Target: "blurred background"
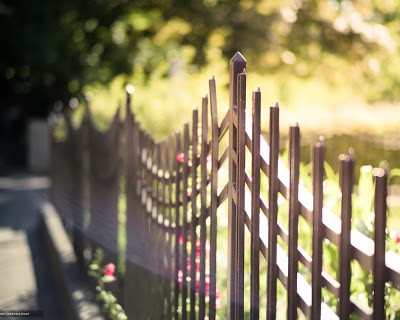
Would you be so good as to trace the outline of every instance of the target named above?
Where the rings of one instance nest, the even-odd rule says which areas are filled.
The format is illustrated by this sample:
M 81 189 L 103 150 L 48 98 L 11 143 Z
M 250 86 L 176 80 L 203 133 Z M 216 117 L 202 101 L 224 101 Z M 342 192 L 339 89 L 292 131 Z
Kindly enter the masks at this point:
M 179 128 L 190 117 L 192 108 L 200 106 L 201 99 L 208 91 L 208 79 L 215 75 L 218 85 L 219 111 L 223 114 L 227 109 L 228 68 L 230 58 L 238 50 L 248 59 L 248 91 L 255 90 L 259 85 L 263 92 L 263 128 L 267 129 L 268 115 L 266 108 L 280 100 L 283 135 L 287 132 L 286 126 L 299 122 L 305 144 L 322 134 L 331 139 L 328 145 L 328 153 L 332 155 L 331 165 L 336 165 L 338 153 L 346 152 L 351 145 L 355 148 L 360 165 L 364 163 L 378 165 L 380 160 L 388 159 L 392 167 L 400 167 L 398 152 L 400 148 L 399 130 L 400 126 L 400 57 L 399 53 L 400 25 L 400 2 L 396 0 L 233 0 L 139 0 L 135 1 L 123 0 L 44 0 L 33 3 L 20 0 L 0 0 L 0 36 L 2 40 L 0 55 L 1 120 L 0 127 L 0 167 L 25 166 L 28 160 L 30 119 L 47 119 L 50 112 L 74 109 L 74 121 L 79 124 L 84 97 L 90 100 L 90 106 L 99 127 L 105 127 L 118 106 L 124 103 L 124 88 L 128 85 L 134 88 L 133 108 L 144 127 L 159 140 Z M 309 156 L 309 146 L 303 153 L 306 161 Z

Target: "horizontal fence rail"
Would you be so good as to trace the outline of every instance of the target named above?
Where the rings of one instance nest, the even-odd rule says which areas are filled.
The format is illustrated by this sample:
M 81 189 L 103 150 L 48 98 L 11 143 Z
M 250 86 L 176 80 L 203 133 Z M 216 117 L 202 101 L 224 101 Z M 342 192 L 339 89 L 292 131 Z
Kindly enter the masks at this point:
M 71 231 L 77 256 L 83 264 L 88 261 L 88 248 L 103 247 L 107 259 L 120 263 L 121 280 L 115 291 L 131 319 L 220 319 L 276 319 L 283 315 L 288 319 L 296 319 L 302 314 L 309 319 L 346 319 L 352 316 L 362 319 L 385 319 L 387 305 L 385 288 L 389 285 L 400 291 L 400 256 L 392 251 L 386 251 L 386 228 L 388 171 L 386 167 L 373 169 L 374 189 L 373 201 L 374 229 L 371 238 L 352 228 L 353 215 L 354 155 L 352 150 L 339 157 L 341 204 L 340 212 L 333 212 L 324 206 L 324 163 L 326 146 L 322 138 L 312 147 L 311 190 L 305 189 L 300 178 L 300 129 L 298 125 L 290 127 L 287 166 L 279 155 L 280 129 L 279 125 L 280 109 L 278 103 L 269 109 L 269 127 L 267 140 L 261 134 L 261 89 L 252 92 L 252 106 L 246 107 L 246 59 L 239 52 L 231 59 L 229 97 L 229 109 L 219 122 L 215 77 L 209 81 L 209 95 L 201 99 L 201 109 L 192 111 L 192 121 L 185 124 L 183 130 L 161 141 L 156 141 L 142 129 L 132 113 L 131 98 L 127 93 L 125 116 L 123 120 L 119 109 L 107 130 L 101 133 L 92 122 L 88 105 L 80 127 L 74 128 L 69 117 L 65 117 L 65 139 L 53 139 L 52 198 L 66 226 Z M 369 304 L 361 303 L 352 293 L 355 263 L 372 278 Z M 326 254 L 334 251 L 339 262 L 333 275 L 326 267 Z M 221 292 L 226 283 L 226 292 Z

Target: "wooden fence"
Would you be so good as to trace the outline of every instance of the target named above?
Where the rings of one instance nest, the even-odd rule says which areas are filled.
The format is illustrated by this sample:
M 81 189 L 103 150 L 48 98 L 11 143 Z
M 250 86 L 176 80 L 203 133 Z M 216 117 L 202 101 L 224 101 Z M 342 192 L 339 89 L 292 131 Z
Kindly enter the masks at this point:
M 288 319 L 296 319 L 301 315 L 311 319 L 348 319 L 351 315 L 360 319 L 385 319 L 385 287 L 389 282 L 394 288 L 400 289 L 400 257 L 392 252 L 386 252 L 387 168 L 378 168 L 373 171 L 375 183 L 373 240 L 351 228 L 354 158 L 353 152 L 339 156 L 340 168 L 341 207 L 340 217 L 324 207 L 324 142 L 320 139 L 312 149 L 312 192 L 307 191 L 299 181 L 300 149 L 300 126 L 290 127 L 288 169 L 279 158 L 279 104 L 270 108 L 268 142 L 261 135 L 261 93 L 259 89 L 252 93 L 251 116 L 246 110 L 246 61 L 239 52 L 231 59 L 229 109 L 221 122 L 217 115 L 216 79 L 209 80 L 209 96 L 202 99 L 200 110 L 194 110 L 191 124 L 185 124 L 183 130 L 160 142 L 156 142 L 140 127 L 131 111 L 130 94 L 127 95 L 126 115 L 122 121 L 118 112 L 107 132 L 99 132 L 92 123 L 89 108 L 80 127 L 75 129 L 66 118 L 68 132 L 65 140 L 53 143 L 53 200 L 67 227 L 72 230 L 78 257 L 84 262 L 83 250 L 85 242 L 105 248 L 110 260 L 126 255 L 126 267 L 118 294 L 129 317 L 135 319 L 215 319 L 217 314 L 228 319 L 259 318 L 275 319 L 283 312 Z M 362 305 L 351 293 L 352 261 L 356 261 L 372 278 L 372 305 Z M 338 270 L 332 275 L 325 270 L 323 257 L 325 242 L 336 248 L 339 257 Z M 287 227 L 280 221 L 280 199 L 287 199 Z M 299 232 L 303 232 L 307 224 L 310 248 L 300 246 Z M 278 294 L 279 286 L 284 288 L 287 304 L 280 304 Z M 325 302 L 325 294 L 338 302 L 331 308 Z M 227 292 L 220 292 L 226 277 Z M 224 223 L 227 219 L 227 236 L 224 232 Z M 219 309 L 221 304 L 226 305 L 226 310 Z

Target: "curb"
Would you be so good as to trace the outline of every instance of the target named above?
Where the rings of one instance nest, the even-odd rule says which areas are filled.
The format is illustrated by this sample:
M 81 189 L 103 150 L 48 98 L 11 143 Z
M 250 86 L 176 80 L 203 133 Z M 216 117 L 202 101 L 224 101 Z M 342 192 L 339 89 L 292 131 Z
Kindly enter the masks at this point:
M 63 299 L 65 302 L 64 307 L 66 314 L 66 319 L 86 320 L 105 320 L 100 308 L 95 301 L 94 294 L 79 268 L 76 256 L 71 243 L 59 217 L 55 209 L 51 203 L 45 202 L 40 206 L 41 222 L 41 226 L 45 239 L 45 245 L 50 257 L 52 269 L 57 280 L 57 284 Z

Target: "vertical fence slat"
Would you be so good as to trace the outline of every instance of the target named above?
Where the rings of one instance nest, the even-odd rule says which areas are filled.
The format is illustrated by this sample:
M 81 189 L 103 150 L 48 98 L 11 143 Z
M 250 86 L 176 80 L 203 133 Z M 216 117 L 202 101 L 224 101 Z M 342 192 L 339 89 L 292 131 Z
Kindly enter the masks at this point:
M 155 259 L 157 259 L 156 252 L 156 235 L 154 227 L 154 211 L 156 202 L 155 188 L 155 177 L 153 174 L 153 167 L 155 164 L 155 145 L 153 140 L 149 134 L 148 145 L 148 161 L 147 165 L 148 175 L 149 180 L 148 185 L 147 209 L 148 215 L 148 234 L 150 246 L 149 247 L 149 253 L 150 255 L 149 260 L 151 269 L 153 273 L 152 281 L 154 279 L 154 275 L 157 269 L 157 267 Z M 155 290 L 155 286 L 151 286 L 152 290 L 153 298 L 154 299 Z M 155 312 L 153 308 L 152 313 Z
M 173 246 L 172 242 L 173 236 L 173 225 L 172 221 L 173 217 L 172 213 L 173 211 L 173 197 L 172 199 L 173 189 L 172 185 L 173 183 L 173 174 L 175 155 L 173 135 L 168 140 L 167 149 L 168 151 L 166 157 L 168 158 L 167 162 L 168 172 L 167 197 L 168 197 L 167 203 L 168 203 L 167 209 L 168 229 L 168 234 L 166 251 L 167 275 L 166 295 L 167 303 L 167 316 L 172 318 L 172 286 L 173 274 L 174 256 L 172 250 Z
M 145 302 L 143 298 L 144 287 L 142 282 L 136 280 L 144 277 L 143 259 L 142 240 L 143 225 L 141 224 L 143 212 L 138 195 L 139 177 L 138 170 L 138 154 L 139 150 L 138 139 L 138 127 L 134 120 L 134 116 L 130 111 L 130 93 L 127 91 L 126 106 L 125 133 L 125 141 L 126 145 L 124 154 L 125 166 L 126 218 L 125 231 L 126 229 L 126 268 L 124 276 L 123 291 L 124 301 L 123 299 L 125 313 L 129 317 L 137 316 L 143 318 L 146 311 Z
M 204 319 L 206 312 L 206 303 L 205 298 L 207 293 L 206 282 L 206 253 L 207 231 L 206 219 L 207 211 L 207 170 L 206 166 L 208 150 L 207 138 L 208 136 L 208 98 L 204 97 L 202 100 L 202 117 L 201 121 L 202 125 L 201 134 L 201 145 L 200 164 L 201 168 L 200 187 L 201 206 L 200 217 L 200 264 L 199 309 L 199 319 Z
M 322 243 L 323 239 L 322 228 L 323 189 L 324 169 L 324 164 L 325 148 L 322 137 L 320 141 L 316 143 L 312 150 L 312 169 L 313 191 L 313 219 L 312 250 L 312 279 L 311 283 L 312 287 L 312 305 L 311 320 L 321 320 L 321 299 L 322 277 L 321 273 L 322 271 Z
M 288 296 L 287 319 L 297 319 L 297 314 L 298 299 L 297 290 L 297 278 L 299 254 L 297 249 L 298 243 L 298 230 L 299 208 L 298 192 L 299 178 L 300 148 L 300 130 L 298 125 L 290 127 L 289 140 L 289 170 L 290 174 L 289 195 L 289 232 L 288 255 Z
M 251 215 L 251 262 L 250 285 L 250 320 L 259 320 L 259 270 L 260 244 L 259 238 L 260 200 L 260 168 L 261 164 L 260 153 L 261 118 L 261 93 L 260 88 L 252 94 L 252 171 L 251 206 L 252 210 Z
M 340 319 L 348 319 L 351 312 L 350 292 L 351 270 L 351 266 L 350 264 L 352 255 L 351 252 L 350 238 L 351 230 L 352 208 L 352 196 L 354 181 L 354 155 L 351 149 L 348 155 L 342 155 L 339 157 L 340 163 L 340 185 L 342 193 L 341 214 L 341 229 L 339 255 L 339 281 L 340 285 L 339 296 L 339 315 Z
M 217 228 L 218 188 L 218 172 L 219 142 L 218 114 L 217 111 L 216 86 L 214 78 L 209 81 L 210 100 L 211 118 L 212 141 L 211 139 L 211 185 L 210 224 L 210 262 L 209 260 L 210 268 L 210 291 L 209 295 L 210 299 L 209 308 L 209 320 L 215 320 L 216 314 L 216 256 L 217 234 Z
M 375 246 L 374 255 L 374 261 L 373 276 L 374 280 L 373 287 L 373 306 L 374 312 L 372 318 L 376 320 L 385 318 L 385 274 L 385 242 L 386 236 L 385 232 L 386 226 L 387 198 L 387 168 L 377 168 L 372 172 L 375 179 L 375 197 L 374 201 L 375 223 L 374 242 Z
M 165 318 L 169 319 L 167 312 L 167 295 L 168 273 L 168 267 L 167 263 L 168 255 L 168 230 L 165 228 L 168 217 L 167 210 L 168 212 L 167 191 L 167 185 L 166 181 L 167 177 L 168 160 L 166 151 L 167 145 L 167 139 L 160 145 L 160 152 L 161 174 L 160 181 L 162 208 L 162 226 L 161 228 L 160 253 L 162 269 L 162 284 L 161 293 L 162 313 L 161 315 L 163 319 Z
M 279 106 L 277 102 L 275 106 L 270 108 L 270 121 L 269 144 L 270 149 L 269 158 L 269 190 L 268 194 L 269 196 L 268 201 L 269 205 L 268 226 L 268 259 L 267 282 L 267 319 L 272 320 L 276 319 L 276 305 L 278 269 L 277 264 L 277 217 L 278 209 L 277 198 L 279 185 L 278 176 L 279 139 Z
M 237 233 L 236 237 L 237 241 L 237 246 L 236 261 L 237 265 L 236 270 L 237 270 L 236 281 L 237 281 L 236 288 L 236 315 L 237 319 L 244 319 L 244 252 L 245 240 L 244 236 L 245 222 L 245 144 L 246 100 L 246 75 L 245 70 L 240 74 L 238 76 L 238 155 L 237 178 L 237 228 Z
M 175 174 L 174 179 L 175 189 L 174 187 L 175 195 L 174 203 L 175 225 L 175 248 L 174 252 L 175 260 L 174 283 L 175 281 L 174 292 L 174 307 L 175 319 L 177 320 L 180 318 L 179 311 L 179 301 L 180 291 L 179 271 L 181 267 L 180 262 L 179 237 L 181 233 L 180 222 L 180 181 L 181 177 L 180 170 L 181 166 L 180 162 L 175 159 Z M 181 135 L 178 131 L 175 135 L 175 147 L 176 155 L 181 149 Z
M 188 293 L 187 282 L 187 265 L 188 255 L 187 250 L 188 228 L 188 197 L 187 193 L 188 189 L 189 157 L 189 123 L 184 124 L 184 162 L 182 180 L 182 205 L 183 209 L 182 224 L 182 269 L 181 267 L 182 275 L 182 319 L 187 319 L 187 297 Z
M 237 265 L 236 261 L 237 251 L 237 216 L 237 206 L 235 194 L 237 190 L 237 167 L 238 163 L 237 158 L 237 140 L 238 130 L 236 122 L 237 122 L 238 98 L 237 77 L 246 67 L 246 60 L 238 51 L 231 60 L 230 65 L 229 103 L 229 184 L 228 191 L 229 195 L 228 222 L 228 304 L 227 317 L 230 319 L 236 319 L 236 311 L 238 302 L 235 293 L 237 292 L 236 288 L 237 280 Z
M 197 203 L 197 197 L 198 193 L 197 186 L 197 178 L 198 156 L 198 111 L 197 109 L 193 111 L 192 120 L 192 163 L 190 175 L 191 175 L 191 192 L 190 196 L 191 202 L 191 213 L 190 236 L 191 247 L 190 266 L 190 280 L 191 278 L 190 286 L 190 319 L 195 320 L 196 318 L 196 260 L 196 255 L 197 251 L 196 249 L 197 237 L 196 233 Z
M 149 184 L 148 219 L 148 232 L 150 247 L 149 245 L 150 261 L 149 259 L 150 265 L 152 271 L 150 284 L 152 293 L 153 307 L 149 312 L 151 318 L 159 318 L 159 300 L 158 293 L 160 282 L 158 276 L 157 278 L 160 269 L 159 262 L 159 253 L 158 236 L 159 232 L 157 229 L 157 208 L 158 210 L 157 193 L 158 178 L 155 174 L 156 168 L 158 166 L 157 159 L 157 146 L 154 141 L 150 136 L 150 142 L 149 146 L 150 154 L 148 168 L 150 180 Z

